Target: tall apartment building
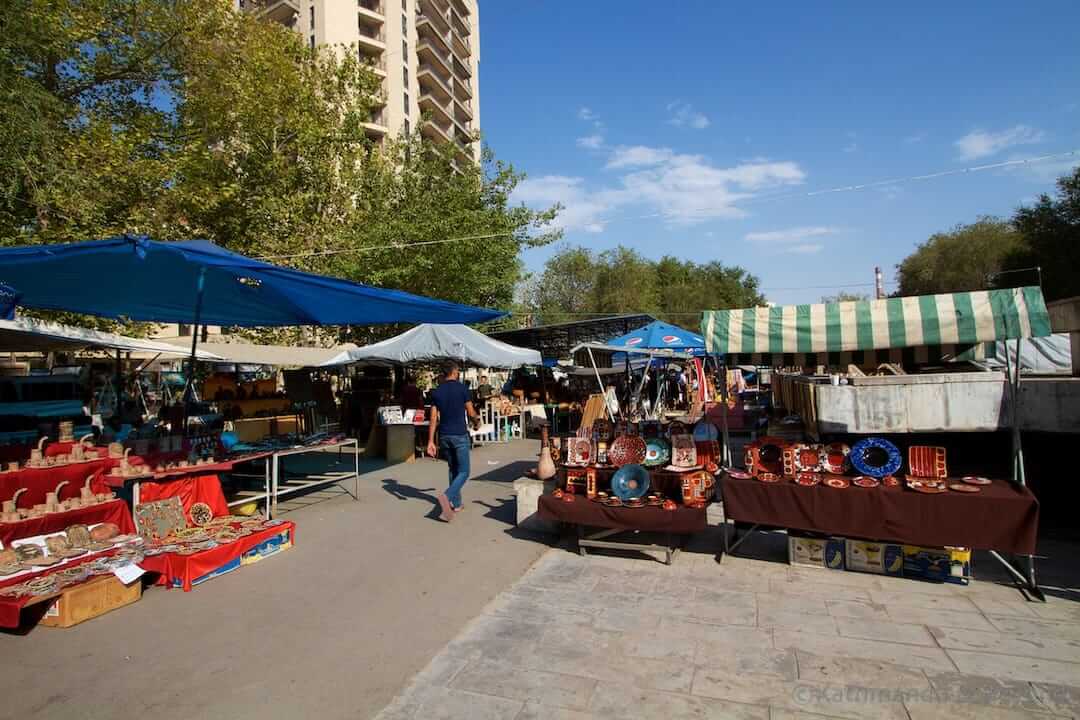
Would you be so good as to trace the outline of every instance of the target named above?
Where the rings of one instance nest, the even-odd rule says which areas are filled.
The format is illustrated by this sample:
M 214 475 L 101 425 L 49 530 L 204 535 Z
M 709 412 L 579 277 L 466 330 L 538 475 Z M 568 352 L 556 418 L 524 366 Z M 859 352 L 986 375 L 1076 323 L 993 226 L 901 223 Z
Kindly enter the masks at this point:
M 480 143 L 470 143 L 479 127 L 479 31 L 478 0 L 236 0 L 238 8 L 255 12 L 302 33 L 312 47 L 328 44 L 342 49 L 354 47 L 382 81 L 382 103 L 367 127 L 368 135 L 377 139 L 414 130 L 419 124 L 422 135 L 436 142 L 454 143 L 464 156 L 479 160 Z

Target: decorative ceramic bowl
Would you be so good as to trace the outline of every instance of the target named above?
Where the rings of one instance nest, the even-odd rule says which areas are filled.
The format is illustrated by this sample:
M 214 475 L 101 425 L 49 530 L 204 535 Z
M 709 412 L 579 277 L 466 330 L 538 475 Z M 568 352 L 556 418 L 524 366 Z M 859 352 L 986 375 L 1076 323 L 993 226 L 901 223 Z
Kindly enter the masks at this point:
M 658 438 L 650 438 L 646 443 L 646 454 L 644 464 L 649 467 L 654 467 L 666 465 L 670 461 L 671 455 L 671 449 L 670 444 L 666 439 Z
M 648 471 L 639 464 L 625 464 L 612 476 L 611 483 L 612 493 L 622 501 L 643 497 L 647 492 L 650 485 L 650 477 Z
M 607 453 L 608 462 L 613 465 L 619 467 L 632 464 L 639 465 L 645 461 L 647 453 L 646 442 L 640 436 L 623 435 L 614 440 Z

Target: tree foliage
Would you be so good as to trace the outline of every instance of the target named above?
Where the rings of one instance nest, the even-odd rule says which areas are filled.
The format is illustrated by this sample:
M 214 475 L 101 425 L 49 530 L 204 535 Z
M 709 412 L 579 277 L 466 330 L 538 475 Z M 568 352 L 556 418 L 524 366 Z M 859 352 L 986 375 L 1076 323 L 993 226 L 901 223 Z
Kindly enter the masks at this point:
M 521 274 L 520 249 L 556 238 L 547 228 L 558 208 L 538 212 L 510 205 L 509 197 L 521 176 L 486 150 L 481 165 L 465 160 L 450 147 L 429 144 L 417 134 L 375 145 L 363 128 L 380 102 L 378 81 L 353 48 L 307 48 L 302 35 L 233 9 L 226 0 L 9 0 L 0 15 L 0 244 L 23 244 L 77 241 L 139 231 L 158 239 L 204 238 L 235 251 L 306 270 L 466 303 L 508 307 Z
M 897 266 L 900 295 L 914 295 L 966 291 L 986 288 L 991 275 L 1004 269 L 1009 258 L 1023 247 L 1024 239 L 1009 222 L 994 217 L 983 217 L 971 224 L 957 226 L 949 232 L 934 234 Z
M 548 260 L 542 273 L 533 281 L 528 293 L 527 306 L 536 321 L 547 323 L 575 320 L 600 314 L 648 313 L 668 322 L 690 328 L 696 327 L 702 310 L 757 306 L 764 304 L 757 278 L 738 267 L 730 267 L 718 262 L 700 264 L 667 256 L 653 262 L 633 250 L 620 246 L 597 254 L 581 247 L 564 247 Z
M 1080 166 L 1070 175 L 1058 178 L 1056 199 L 1044 193 L 1033 206 L 1019 208 L 1012 222 L 1025 240 L 1025 245 L 1017 250 L 1008 260 L 1007 266 L 1014 269 L 1039 267 L 1045 296 L 1049 300 L 1080 296 Z
M 851 293 L 844 291 L 839 291 L 836 295 L 830 296 L 822 296 L 820 300 L 821 303 L 833 303 L 859 301 L 864 301 L 869 299 L 869 296 L 865 294 Z

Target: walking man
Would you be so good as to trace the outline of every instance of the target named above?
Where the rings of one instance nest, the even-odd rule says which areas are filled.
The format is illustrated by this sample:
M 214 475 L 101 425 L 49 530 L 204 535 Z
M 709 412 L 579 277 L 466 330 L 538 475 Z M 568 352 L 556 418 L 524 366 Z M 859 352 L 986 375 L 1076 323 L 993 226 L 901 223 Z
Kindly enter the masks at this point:
M 467 420 L 478 421 L 479 417 L 473 405 L 468 388 L 459 381 L 459 368 L 452 360 L 444 365 L 442 382 L 431 394 L 433 405 L 430 421 L 427 451 L 432 458 L 436 458 L 440 449 L 448 462 L 449 486 L 446 492 L 439 495 L 438 500 L 442 511 L 440 519 L 449 523 L 456 513 L 463 509 L 461 491 L 470 474 L 470 438 L 466 424 Z M 437 429 L 439 440 L 437 448 L 435 441 Z

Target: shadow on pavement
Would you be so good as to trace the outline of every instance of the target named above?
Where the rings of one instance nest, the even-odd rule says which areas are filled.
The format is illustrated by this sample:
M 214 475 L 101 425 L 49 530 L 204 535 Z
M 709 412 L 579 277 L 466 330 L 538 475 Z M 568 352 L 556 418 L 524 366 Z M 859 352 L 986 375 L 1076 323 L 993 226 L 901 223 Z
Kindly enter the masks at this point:
M 412 499 L 425 500 L 431 503 L 432 507 L 426 517 L 440 522 L 441 509 L 435 493 L 436 488 L 419 489 L 399 482 L 393 479 L 389 478 L 382 480 L 383 490 L 398 500 L 408 500 Z

